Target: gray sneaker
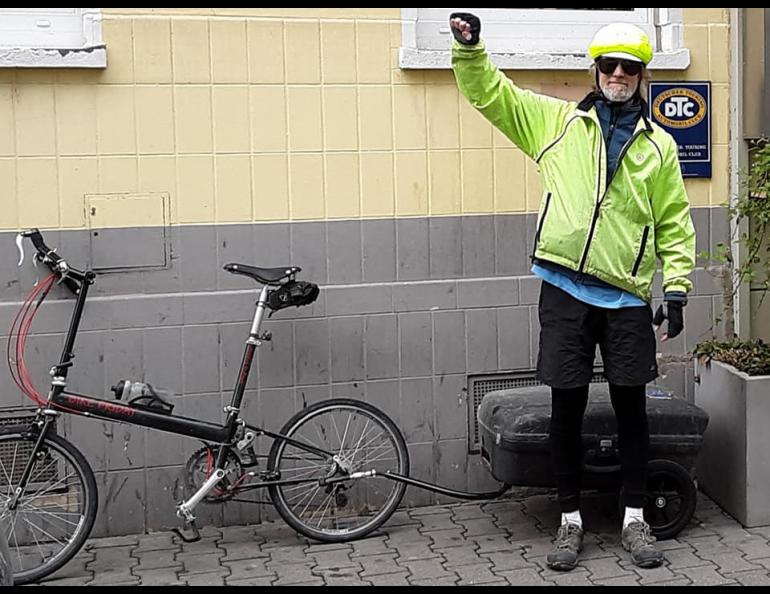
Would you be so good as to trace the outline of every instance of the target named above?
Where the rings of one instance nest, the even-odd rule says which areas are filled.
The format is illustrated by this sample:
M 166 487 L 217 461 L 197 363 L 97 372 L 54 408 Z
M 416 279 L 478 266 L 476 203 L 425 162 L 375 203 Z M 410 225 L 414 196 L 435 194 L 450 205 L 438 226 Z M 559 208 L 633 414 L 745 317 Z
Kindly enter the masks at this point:
M 568 571 L 575 568 L 577 564 L 578 556 L 583 547 L 583 529 L 577 525 L 572 523 L 566 523 L 559 526 L 554 544 L 554 548 L 546 557 L 547 564 L 549 568 L 560 571 Z
M 660 566 L 664 560 L 664 555 L 652 544 L 657 540 L 652 535 L 649 525 L 645 522 L 632 522 L 622 530 L 621 539 L 622 546 L 626 551 L 630 552 L 633 563 L 637 566 L 643 568 L 652 568 Z

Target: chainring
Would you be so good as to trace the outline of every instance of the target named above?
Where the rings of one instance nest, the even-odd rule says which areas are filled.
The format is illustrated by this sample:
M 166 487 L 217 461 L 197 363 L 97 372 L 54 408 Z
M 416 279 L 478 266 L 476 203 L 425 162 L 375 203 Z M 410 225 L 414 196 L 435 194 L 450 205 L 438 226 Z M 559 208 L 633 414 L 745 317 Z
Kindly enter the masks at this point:
M 189 494 L 195 493 L 212 474 L 217 455 L 218 448 L 204 446 L 193 453 L 185 465 L 185 486 Z M 204 497 L 203 501 L 209 503 L 218 503 L 230 500 L 238 494 L 238 480 L 243 474 L 243 469 L 239 457 L 229 448 L 225 449 L 225 463 L 223 469 L 226 473 L 224 477 L 211 492 Z

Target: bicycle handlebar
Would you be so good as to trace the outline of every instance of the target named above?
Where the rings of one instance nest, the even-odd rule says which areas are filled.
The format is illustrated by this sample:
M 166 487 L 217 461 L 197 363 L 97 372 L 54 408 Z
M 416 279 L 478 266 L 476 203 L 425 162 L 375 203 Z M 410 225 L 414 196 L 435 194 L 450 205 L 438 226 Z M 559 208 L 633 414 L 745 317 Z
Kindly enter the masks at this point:
M 55 274 L 57 274 L 60 280 L 73 294 L 77 295 L 86 277 L 86 273 L 71 266 L 60 256 L 52 249 L 47 246 L 38 228 L 33 228 L 18 234 L 16 240 L 16 244 L 19 251 L 19 259 L 18 266 L 22 266 L 24 258 L 23 238 L 27 237 L 31 240 L 37 253 L 32 257 L 36 260 L 43 263 Z

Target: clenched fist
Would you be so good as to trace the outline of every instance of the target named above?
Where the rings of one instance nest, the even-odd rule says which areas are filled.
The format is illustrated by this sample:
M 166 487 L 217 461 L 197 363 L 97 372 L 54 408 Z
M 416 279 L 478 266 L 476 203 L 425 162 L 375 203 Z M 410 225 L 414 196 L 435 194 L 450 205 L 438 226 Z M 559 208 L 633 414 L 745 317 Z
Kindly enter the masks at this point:
M 450 16 L 450 28 L 455 39 L 460 43 L 467 45 L 476 45 L 479 41 L 480 32 L 481 26 L 480 19 L 476 16 L 470 13 L 452 13 Z

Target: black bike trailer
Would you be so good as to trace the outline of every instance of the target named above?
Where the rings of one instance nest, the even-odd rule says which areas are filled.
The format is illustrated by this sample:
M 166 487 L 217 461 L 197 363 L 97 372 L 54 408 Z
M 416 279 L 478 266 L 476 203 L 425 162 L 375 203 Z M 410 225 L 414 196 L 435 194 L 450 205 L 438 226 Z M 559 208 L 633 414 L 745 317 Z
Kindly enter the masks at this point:
M 650 436 L 650 460 L 648 480 L 649 502 L 645 509 L 645 515 L 655 535 L 662 539 L 674 537 L 689 521 L 695 511 L 696 489 L 693 481 L 695 461 L 701 446 L 708 419 L 707 413 L 693 404 L 651 386 L 647 392 L 647 407 Z M 510 485 L 535 487 L 554 487 L 549 441 L 551 402 L 550 389 L 545 385 L 492 392 L 485 394 L 478 411 L 482 458 L 496 479 Z M 609 490 L 620 487 L 620 466 L 616 423 L 607 384 L 591 384 L 583 426 L 584 474 L 583 484 L 586 489 Z

